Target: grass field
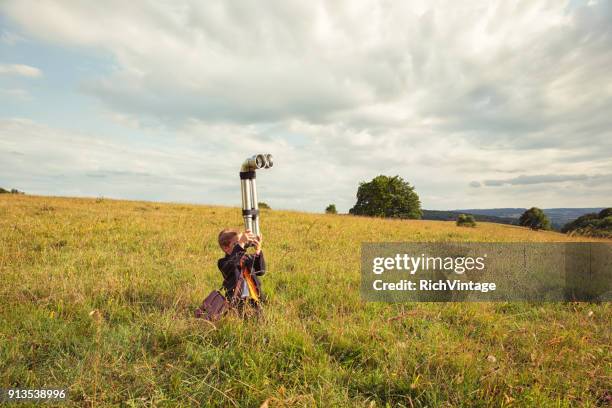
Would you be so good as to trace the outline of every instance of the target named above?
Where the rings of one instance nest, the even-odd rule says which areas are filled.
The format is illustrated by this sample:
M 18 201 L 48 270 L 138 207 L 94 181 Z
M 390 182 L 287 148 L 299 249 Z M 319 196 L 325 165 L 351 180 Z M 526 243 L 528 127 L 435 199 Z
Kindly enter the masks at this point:
M 389 220 L 265 210 L 261 219 L 268 270 L 262 284 L 269 297 L 264 323 L 229 316 L 215 326 L 192 317 L 194 308 L 222 281 L 215 264 L 221 253 L 215 240 L 220 228 L 243 224 L 237 208 L 122 201 L 2 195 L 0 201 L 0 388 L 69 387 L 70 406 L 279 406 L 408 406 L 606 406 L 612 397 L 611 308 L 609 304 L 567 303 L 382 304 L 361 302 L 359 292 L 359 254 L 361 241 L 566 241 L 571 238 L 555 232 L 533 232 L 519 227 L 481 223 L 475 228 L 460 228 L 450 222 Z

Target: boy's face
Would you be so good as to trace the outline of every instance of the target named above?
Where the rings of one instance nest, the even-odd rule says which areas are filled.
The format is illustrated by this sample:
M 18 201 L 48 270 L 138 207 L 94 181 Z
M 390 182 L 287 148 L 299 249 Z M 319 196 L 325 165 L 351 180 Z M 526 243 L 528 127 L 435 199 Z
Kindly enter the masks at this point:
M 238 240 L 238 235 L 235 235 L 227 246 L 223 248 L 224 252 L 230 255 L 235 245 L 237 244 Z

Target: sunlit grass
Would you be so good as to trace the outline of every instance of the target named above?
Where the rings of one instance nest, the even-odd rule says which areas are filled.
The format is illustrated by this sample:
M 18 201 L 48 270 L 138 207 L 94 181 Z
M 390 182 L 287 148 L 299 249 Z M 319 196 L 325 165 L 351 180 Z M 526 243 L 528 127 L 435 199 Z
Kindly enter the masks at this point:
M 612 311 L 608 304 L 563 303 L 386 304 L 361 302 L 359 295 L 360 242 L 387 241 L 574 241 L 586 239 L 504 225 L 481 223 L 475 228 L 459 228 L 452 222 L 390 220 L 265 210 L 262 217 L 268 272 L 262 281 L 269 298 L 264 321 L 242 321 L 230 315 L 215 326 L 193 318 L 193 311 L 207 294 L 222 282 L 215 263 L 221 254 L 215 241 L 220 228 L 242 225 L 239 209 L 235 208 L 123 201 L 0 195 L 0 387 L 40 388 L 68 386 L 72 406 L 126 405 L 259 406 L 267 400 L 269 406 L 496 406 L 597 406 L 611 393 L 612 369 L 610 327 Z

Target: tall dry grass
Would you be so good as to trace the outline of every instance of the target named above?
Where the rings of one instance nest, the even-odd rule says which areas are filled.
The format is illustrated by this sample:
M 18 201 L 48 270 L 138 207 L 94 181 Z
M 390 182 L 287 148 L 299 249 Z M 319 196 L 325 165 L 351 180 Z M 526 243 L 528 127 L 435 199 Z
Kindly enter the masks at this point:
M 221 255 L 215 240 L 220 228 L 241 225 L 240 210 L 233 208 L 143 202 L 0 195 L 0 387 L 69 387 L 70 406 L 259 406 L 265 402 L 270 406 L 597 406 L 611 397 L 612 369 L 610 327 L 612 312 L 609 304 L 561 303 L 392 304 L 364 303 L 359 298 L 359 243 L 366 241 L 564 241 L 571 239 L 555 232 L 536 232 L 513 226 L 481 223 L 474 229 L 459 228 L 451 222 L 401 221 L 265 210 L 262 216 L 268 271 L 262 282 L 269 297 L 264 321 L 242 320 L 229 316 L 215 326 L 192 318 L 193 309 L 222 281 L 215 262 Z

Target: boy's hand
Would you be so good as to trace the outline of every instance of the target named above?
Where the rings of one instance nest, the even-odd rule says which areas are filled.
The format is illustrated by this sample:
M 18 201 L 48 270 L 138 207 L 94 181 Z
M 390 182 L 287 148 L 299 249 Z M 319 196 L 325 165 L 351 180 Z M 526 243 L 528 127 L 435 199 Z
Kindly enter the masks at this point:
M 238 236 L 240 237 L 239 238 L 238 242 L 243 248 L 248 242 L 256 240 L 255 239 L 255 237 L 251 230 L 246 230 Z
M 259 236 L 255 237 L 253 241 L 255 245 L 256 253 L 257 254 L 259 254 L 261 252 L 262 242 L 262 235 L 260 234 Z

